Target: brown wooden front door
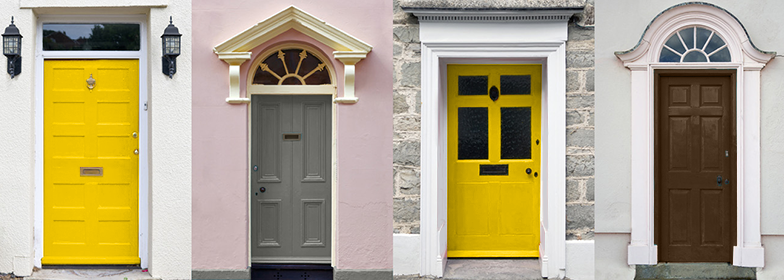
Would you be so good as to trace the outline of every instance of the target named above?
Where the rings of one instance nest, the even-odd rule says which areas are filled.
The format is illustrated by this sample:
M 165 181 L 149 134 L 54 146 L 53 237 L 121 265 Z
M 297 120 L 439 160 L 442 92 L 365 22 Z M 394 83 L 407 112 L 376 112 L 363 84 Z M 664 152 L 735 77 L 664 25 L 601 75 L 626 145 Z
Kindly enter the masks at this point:
M 655 166 L 656 212 L 656 240 L 659 250 L 659 262 L 730 262 L 732 258 L 732 249 L 735 232 L 735 151 L 734 106 L 735 94 L 734 73 L 724 71 L 704 72 L 700 73 L 669 72 L 657 73 L 656 78 L 656 160 Z

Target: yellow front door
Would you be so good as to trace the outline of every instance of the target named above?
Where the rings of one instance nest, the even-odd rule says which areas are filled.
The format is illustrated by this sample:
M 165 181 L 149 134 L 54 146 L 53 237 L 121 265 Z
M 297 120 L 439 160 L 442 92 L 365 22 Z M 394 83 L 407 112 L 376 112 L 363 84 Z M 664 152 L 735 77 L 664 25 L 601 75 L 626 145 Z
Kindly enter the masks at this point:
M 138 251 L 138 109 L 139 71 L 138 60 L 45 60 L 44 65 L 44 236 L 43 264 L 136 264 L 140 262 Z
M 448 119 L 448 257 L 538 257 L 539 235 L 540 159 L 541 65 L 447 65 Z

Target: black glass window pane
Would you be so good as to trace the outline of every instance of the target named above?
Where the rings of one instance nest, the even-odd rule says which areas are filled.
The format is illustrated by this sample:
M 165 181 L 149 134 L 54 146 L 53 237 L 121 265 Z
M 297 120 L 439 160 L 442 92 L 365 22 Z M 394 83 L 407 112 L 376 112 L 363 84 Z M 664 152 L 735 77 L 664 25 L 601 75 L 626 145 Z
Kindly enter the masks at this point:
M 458 159 L 488 159 L 488 109 L 485 107 L 460 107 L 458 110 Z
M 715 53 L 711 56 L 710 57 L 711 62 L 730 62 L 731 60 L 731 56 L 729 50 L 726 48 L 723 49 Z
M 716 34 L 714 33 L 713 37 L 711 38 L 706 47 L 704 51 L 709 54 L 721 47 L 725 45 L 724 41 Z
M 488 76 L 458 76 L 458 95 L 488 95 Z
M 503 75 L 500 77 L 501 87 L 500 94 L 505 95 L 530 95 L 531 91 L 531 75 Z
M 71 24 L 66 24 L 52 23 L 43 25 L 43 50 L 84 51 L 136 51 L 140 50 L 140 24 L 85 24 L 81 23 Z
M 673 52 L 666 48 L 663 48 L 660 57 L 659 61 L 662 62 L 680 62 L 681 56 Z
M 695 44 L 694 39 L 694 28 L 689 28 L 682 30 L 679 32 L 683 41 L 688 49 L 690 49 L 694 48 Z
M 674 34 L 669 38 L 665 44 L 674 50 L 680 53 L 685 53 L 686 50 L 680 40 L 677 34 Z
M 694 51 L 687 53 L 683 58 L 683 62 L 706 62 L 708 61 L 706 55 L 698 51 Z
M 708 30 L 703 28 L 698 28 L 696 29 L 697 43 L 696 48 L 701 49 L 706 45 L 708 37 L 709 37 L 711 33 L 712 32 Z
M 531 107 L 506 107 L 501 109 L 501 159 L 531 159 Z
M 264 70 L 259 66 L 256 71 L 253 80 L 253 84 L 271 85 L 315 85 L 332 84 L 329 72 L 324 63 L 312 54 L 301 49 L 289 49 L 279 52 L 275 52 L 267 57 L 262 63 L 267 66 L 268 70 Z M 284 77 L 290 74 L 295 74 L 300 77 L 293 76 Z M 302 80 L 298 77 L 304 78 L 304 84 Z M 270 72 L 276 73 L 274 75 Z

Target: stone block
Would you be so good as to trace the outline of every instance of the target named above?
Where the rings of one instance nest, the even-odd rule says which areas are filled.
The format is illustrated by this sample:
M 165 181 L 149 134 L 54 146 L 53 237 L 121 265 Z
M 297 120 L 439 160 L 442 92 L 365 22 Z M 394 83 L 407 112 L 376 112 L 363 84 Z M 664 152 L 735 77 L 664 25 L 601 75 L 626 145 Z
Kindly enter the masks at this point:
M 581 112 L 579 111 L 567 111 L 566 114 L 566 123 L 567 127 L 569 126 L 573 126 L 583 124 L 585 121 L 583 116 Z M 567 138 L 569 137 L 567 134 Z
M 394 117 L 394 129 L 401 131 L 419 131 L 421 123 L 420 120 L 420 116 L 418 115 L 404 114 L 406 115 L 398 115 Z
M 567 70 L 566 75 L 566 89 L 567 93 L 576 92 L 580 92 L 581 88 L 581 86 L 580 71 L 573 71 Z
M 566 136 L 566 142 L 567 146 L 572 147 L 594 147 L 594 129 L 577 129 L 567 129 Z
M 393 160 L 394 164 L 402 165 L 407 166 L 420 166 L 420 143 L 412 141 L 402 141 L 394 144 L 393 153 Z
M 401 193 L 408 195 L 420 195 L 420 173 L 418 170 L 410 168 L 400 168 L 397 173 L 398 175 L 395 185 L 400 188 Z
M 570 22 L 568 29 L 568 41 L 581 41 L 594 39 L 594 29 L 592 28 L 577 26 L 574 22 Z
M 567 177 L 566 184 L 566 202 L 577 202 L 580 198 L 581 195 L 580 180 L 568 179 Z
M 577 109 L 590 108 L 594 108 L 594 95 L 579 95 L 575 96 L 566 96 L 566 109 Z
M 421 62 L 407 62 L 402 65 L 401 70 L 402 77 L 401 78 L 401 86 L 412 87 L 420 87 L 421 75 Z
M 399 44 L 393 44 L 393 57 L 394 59 L 398 59 L 401 58 L 402 54 L 403 47 Z
M 402 25 L 393 27 L 393 31 L 394 39 L 399 42 L 406 43 L 415 43 L 413 42 L 419 43 L 419 29 L 418 25 Z
M 420 217 L 420 203 L 419 198 L 393 198 L 393 213 L 394 221 L 398 223 L 405 223 L 418 222 Z
M 595 91 L 595 79 L 594 77 L 595 73 L 594 69 L 591 69 L 586 72 L 585 81 L 586 88 L 585 89 L 586 91 L 591 92 Z
M 415 104 L 414 104 L 416 111 L 417 114 L 421 114 L 421 90 L 417 90 L 415 97 Z
M 393 103 L 393 112 L 396 114 L 407 113 L 409 109 L 409 106 L 407 102 L 407 95 L 404 93 L 396 90 L 395 92 L 394 90 Z
M 595 201 L 594 190 L 595 181 L 594 178 L 589 178 L 586 183 L 586 200 L 589 201 Z
M 566 65 L 567 69 L 570 68 L 583 68 L 594 67 L 594 55 L 592 50 L 576 50 L 572 51 L 567 51 L 566 56 Z
M 567 177 L 574 176 L 583 177 L 590 176 L 594 176 L 594 155 L 589 154 L 587 155 L 567 155 L 566 158 L 567 161 L 566 164 Z
M 594 228 L 594 205 L 576 204 L 572 204 L 570 205 L 566 205 L 566 230 L 577 230 L 583 228 Z

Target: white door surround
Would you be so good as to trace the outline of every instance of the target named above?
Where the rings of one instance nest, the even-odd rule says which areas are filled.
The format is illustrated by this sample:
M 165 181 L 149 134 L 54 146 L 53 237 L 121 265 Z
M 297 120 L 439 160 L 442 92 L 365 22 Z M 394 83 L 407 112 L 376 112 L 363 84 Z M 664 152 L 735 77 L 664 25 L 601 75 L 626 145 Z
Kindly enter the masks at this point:
M 146 269 L 149 265 L 150 211 L 149 164 L 149 118 L 147 110 L 148 92 L 147 27 L 148 16 L 124 15 L 40 15 L 37 22 L 35 70 L 35 135 L 36 139 L 35 150 L 35 213 L 34 236 L 35 252 L 34 265 L 40 268 L 44 245 L 43 240 L 44 211 L 43 186 L 44 171 L 43 162 L 44 117 L 43 113 L 44 59 L 137 59 L 139 63 L 139 162 L 138 186 L 139 190 L 138 211 L 138 247 L 141 267 Z M 43 23 L 135 23 L 140 24 L 140 51 L 43 51 Z
M 446 64 L 541 64 L 543 68 L 542 95 L 542 139 L 540 233 L 540 260 L 543 277 L 557 278 L 565 276 L 565 78 L 565 43 L 567 39 L 567 24 L 569 17 L 582 9 L 526 11 L 517 10 L 509 11 L 464 11 L 403 8 L 408 12 L 414 13 L 420 20 L 420 39 L 422 46 L 421 180 L 421 210 L 420 214 L 421 232 L 421 275 L 443 276 L 447 258 L 447 132 Z
M 737 235 L 736 245 L 733 249 L 733 265 L 748 267 L 764 267 L 764 249 L 761 243 L 760 218 L 760 71 L 776 55 L 756 49 L 741 23 L 729 12 L 719 7 L 705 3 L 691 3 L 673 6 L 657 16 L 650 24 L 637 45 L 629 51 L 617 52 L 616 56 L 631 70 L 631 197 L 631 242 L 628 247 L 628 265 L 648 265 L 657 264 L 657 248 L 654 241 L 654 72 L 658 69 L 731 69 L 736 71 L 736 80 L 737 168 Z M 708 62 L 673 63 L 659 62 L 659 54 L 669 37 L 684 27 L 700 27 L 713 31 L 723 38 L 731 55 L 731 62 L 712 63 Z

